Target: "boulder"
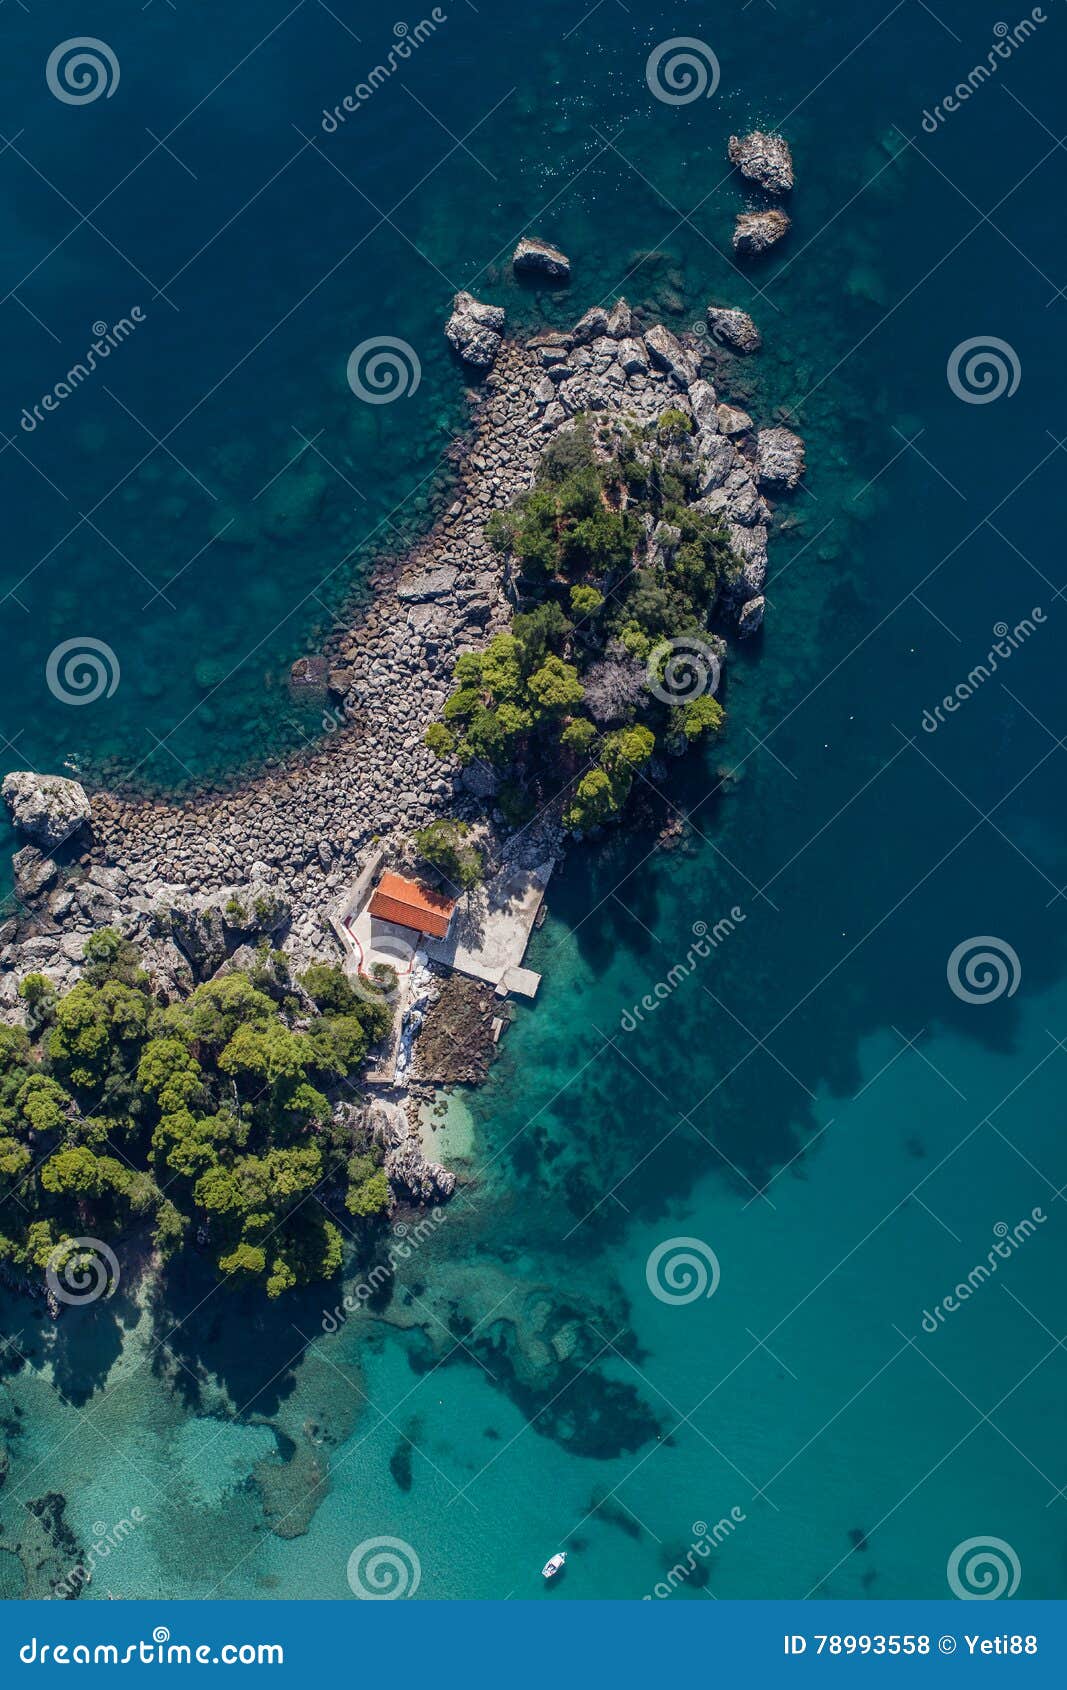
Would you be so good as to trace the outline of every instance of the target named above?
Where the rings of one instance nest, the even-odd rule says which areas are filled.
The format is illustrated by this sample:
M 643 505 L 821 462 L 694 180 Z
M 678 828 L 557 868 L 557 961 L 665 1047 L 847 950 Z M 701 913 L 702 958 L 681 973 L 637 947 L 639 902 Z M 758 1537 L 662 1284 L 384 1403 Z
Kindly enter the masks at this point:
M 744 603 L 740 609 L 738 629 L 739 637 L 746 638 L 754 634 L 761 626 L 763 621 L 765 608 L 765 600 L 763 595 L 759 595 Z
M 396 590 L 398 600 L 405 603 L 420 603 L 444 598 L 452 593 L 458 574 L 457 567 L 445 564 L 420 571 L 401 580 Z
M 756 437 L 757 447 L 757 477 L 761 485 L 791 489 L 796 487 L 805 469 L 804 443 L 797 435 L 782 427 L 759 430 Z
M 762 345 L 762 338 L 759 330 L 751 317 L 739 309 L 709 305 L 706 312 L 707 325 L 711 337 L 730 350 L 745 355 L 758 351 Z
M 173 940 L 187 958 L 198 980 L 213 976 L 239 944 L 265 937 L 272 939 L 290 922 L 292 912 L 289 898 L 268 882 L 254 878 L 247 884 L 202 898 L 180 891 L 158 901 L 153 910 L 153 927 L 157 937 Z
M 288 682 L 290 691 L 297 698 L 322 695 L 326 692 L 329 670 L 327 659 L 321 654 L 300 657 L 291 665 Z
M 630 335 L 632 327 L 632 312 L 625 298 L 620 298 L 612 307 L 608 315 L 608 332 L 614 339 L 624 339 Z
M 446 324 L 445 333 L 450 344 L 461 358 L 474 369 L 486 370 L 491 367 L 500 348 L 505 316 L 504 309 L 475 300 L 469 293 L 462 291 L 454 296 L 453 311 Z
M 649 356 L 644 344 L 641 340 L 627 337 L 620 340 L 618 347 L 618 362 L 626 374 L 646 374 L 649 368 Z
M 569 259 L 562 251 L 548 243 L 533 237 L 523 237 L 516 247 L 512 261 L 514 271 L 518 274 L 535 276 L 556 282 L 569 282 L 571 268 Z
M 585 313 L 579 320 L 573 329 L 571 338 L 574 345 L 584 345 L 595 339 L 609 334 L 609 319 L 607 311 L 602 306 L 595 306 Z M 559 360 L 553 359 L 548 361 L 562 361 L 562 350 Z M 542 352 L 542 362 L 546 361 Z
M 91 819 L 91 806 L 85 790 L 79 782 L 63 777 L 36 774 L 30 771 L 10 772 L 4 779 L 0 791 L 11 812 L 14 825 L 47 853 L 57 849 Z
M 652 362 L 657 368 L 665 371 L 680 388 L 686 388 L 699 376 L 699 364 L 695 356 L 684 348 L 674 335 L 661 324 L 656 324 L 644 335 L 644 342 Z
M 744 177 L 755 182 L 769 194 L 780 195 L 791 191 L 794 184 L 793 166 L 789 145 L 782 136 L 762 131 L 755 131 L 743 137 L 731 136 L 728 145 L 728 157 Z
M 14 855 L 13 862 L 14 882 L 17 895 L 26 902 L 32 901 L 41 895 L 55 880 L 57 869 L 55 861 L 33 845 L 27 845 Z
M 716 419 L 720 433 L 731 438 L 747 432 L 752 426 L 752 417 L 742 409 L 723 403 L 717 406 Z
M 780 241 L 787 233 L 791 225 L 788 216 L 777 208 L 764 211 L 738 214 L 733 235 L 733 247 L 738 256 L 758 256 Z
M 718 433 L 717 408 L 717 396 L 713 385 L 705 380 L 701 379 L 690 384 L 689 393 L 689 400 L 698 429 L 702 433 Z

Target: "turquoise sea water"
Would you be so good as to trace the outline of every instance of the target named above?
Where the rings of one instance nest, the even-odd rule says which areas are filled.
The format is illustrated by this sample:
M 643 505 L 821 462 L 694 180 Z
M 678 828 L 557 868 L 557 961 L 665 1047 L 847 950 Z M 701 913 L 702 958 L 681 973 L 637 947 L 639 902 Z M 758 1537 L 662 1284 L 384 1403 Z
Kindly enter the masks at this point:
M 303 743 L 283 682 L 292 657 L 315 648 L 372 546 L 395 545 L 429 521 L 466 404 L 439 330 L 454 285 L 507 304 L 515 323 L 565 319 L 621 291 L 690 326 L 712 297 L 753 311 L 767 346 L 727 387 L 762 419 L 782 407 L 807 439 L 810 473 L 773 544 L 766 633 L 729 666 L 727 738 L 676 770 L 670 795 L 693 827 L 673 851 L 640 831 L 570 855 L 530 958 L 546 984 L 507 1035 L 488 1086 L 450 1102 L 443 1145 L 469 1183 L 350 1320 L 332 1320 L 342 1287 L 268 1311 L 191 1281 L 150 1313 L 119 1297 L 46 1328 L 26 1303 L 3 1302 L 5 1479 L 0 1592 L 41 1594 L 68 1564 L 36 1555 L 25 1503 L 55 1491 L 81 1544 L 133 1518 L 86 1594 L 351 1598 L 348 1558 L 367 1539 L 401 1539 L 421 1597 L 537 1596 L 547 1554 L 568 1546 L 568 1572 L 545 1597 L 642 1597 L 693 1554 L 672 1601 L 759 1595 L 942 1596 L 953 1551 L 975 1537 L 1009 1545 L 1023 1596 L 1063 1596 L 1067 1582 L 1062 1084 L 1065 1064 L 1062 557 L 1057 532 L 1067 270 L 1057 125 L 1066 26 L 1061 6 L 932 134 L 922 121 L 1017 18 L 965 4 L 676 6 L 552 0 L 527 10 L 459 0 L 437 30 L 335 135 L 316 124 L 387 53 L 398 18 L 379 5 L 185 7 L 4 9 L 5 400 L 2 708 L 6 766 L 109 768 L 172 789 Z M 764 267 L 740 273 L 725 254 L 742 190 L 722 157 L 731 130 L 780 122 L 799 172 L 791 238 Z M 43 67 L 54 44 L 89 29 L 110 43 L 122 67 L 114 95 L 77 108 L 50 96 Z M 114 695 L 74 709 L 49 694 L 43 669 L 56 643 L 84 635 L 107 643 L 122 670 Z M 416 348 L 421 385 L 395 405 L 361 406 L 344 379 L 349 352 L 382 333 Z M 651 49 L 681 35 L 711 47 L 722 73 L 714 96 L 677 107 L 653 98 L 644 75 Z M 18 421 L 107 324 L 138 303 L 146 319 L 100 371 L 31 434 Z M 984 405 L 959 398 L 945 372 L 953 350 L 977 336 L 1006 343 L 1019 388 Z M 695 1239 L 719 1264 L 714 1295 L 671 1303 L 649 1289 L 648 1258 L 671 1239 Z M 528 227 L 562 244 L 575 264 L 566 297 L 519 293 L 505 272 L 512 241 Z M 975 1004 L 949 990 L 948 958 L 979 935 L 997 942 L 1015 989 Z M 922 721 L 1035 607 L 1045 619 L 934 733 Z M 737 909 L 732 930 L 684 981 L 671 974 L 694 937 Z M 998 1270 L 955 1310 L 931 1314 L 999 1241 Z M 1044 1217 L 1016 1250 L 1002 1242 L 1036 1207 Z M 638 1025 L 624 1012 L 673 978 Z

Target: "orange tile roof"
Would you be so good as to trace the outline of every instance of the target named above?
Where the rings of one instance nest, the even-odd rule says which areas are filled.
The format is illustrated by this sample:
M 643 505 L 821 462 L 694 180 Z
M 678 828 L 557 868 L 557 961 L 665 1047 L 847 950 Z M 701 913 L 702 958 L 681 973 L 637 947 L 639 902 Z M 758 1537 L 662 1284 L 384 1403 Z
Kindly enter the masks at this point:
M 370 901 L 369 912 L 371 916 L 390 921 L 437 938 L 446 937 L 456 901 L 391 871 L 384 871 Z

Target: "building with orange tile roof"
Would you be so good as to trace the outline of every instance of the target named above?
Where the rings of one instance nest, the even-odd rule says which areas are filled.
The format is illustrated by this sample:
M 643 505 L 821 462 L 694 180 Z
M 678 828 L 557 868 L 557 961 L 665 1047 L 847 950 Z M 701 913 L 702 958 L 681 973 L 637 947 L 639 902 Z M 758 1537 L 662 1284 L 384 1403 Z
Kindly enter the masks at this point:
M 456 901 L 392 871 L 385 870 L 368 905 L 370 916 L 402 926 L 441 940 L 447 936 L 456 906 Z

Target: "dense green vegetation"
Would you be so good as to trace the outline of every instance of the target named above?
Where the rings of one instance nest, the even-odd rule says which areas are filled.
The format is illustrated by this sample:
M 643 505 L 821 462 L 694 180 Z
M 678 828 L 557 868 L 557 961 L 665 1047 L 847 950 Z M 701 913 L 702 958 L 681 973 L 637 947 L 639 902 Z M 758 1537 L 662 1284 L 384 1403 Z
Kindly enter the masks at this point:
M 467 890 L 483 881 L 485 873 L 484 855 L 478 846 L 468 842 L 469 828 L 466 823 L 448 818 L 439 818 L 415 833 L 414 840 L 421 857 L 432 867 L 437 869 L 449 884 L 449 890 L 456 893 Z
M 507 510 L 494 513 L 485 529 L 492 544 L 515 559 L 522 603 L 509 632 L 497 634 L 481 652 L 460 655 L 453 670 L 456 687 L 425 741 L 439 755 L 482 760 L 509 775 L 502 802 L 520 814 L 522 800 L 569 788 L 565 820 L 573 829 L 585 831 L 618 814 L 639 771 L 661 743 L 673 751 L 722 726 L 723 710 L 709 693 L 672 708 L 650 694 L 662 642 L 691 636 L 707 641 L 709 621 L 722 587 L 739 569 L 720 524 L 693 504 L 696 476 L 688 414 L 669 409 L 654 427 L 640 431 L 604 422 L 594 429 L 586 419 L 556 436 L 541 456 L 534 487 Z
M 336 1190 L 352 1216 L 369 1216 L 387 1207 L 388 1191 L 377 1151 L 354 1154 L 347 1128 L 334 1122 L 328 1093 L 355 1076 L 370 1047 L 389 1028 L 389 1010 L 359 997 L 339 968 L 318 964 L 294 980 L 284 954 L 262 947 L 251 973 L 234 971 L 199 986 L 187 999 L 164 1009 L 156 1002 L 135 948 L 107 928 L 87 941 L 85 976 L 60 999 L 42 974 L 28 976 L 20 989 L 29 1011 L 30 1031 L 0 1026 L 0 1259 L 36 1277 L 63 1239 L 91 1236 L 109 1242 L 141 1225 L 164 1258 L 195 1239 L 209 1251 L 221 1274 L 263 1283 L 269 1297 L 338 1271 L 343 1235 L 318 1199 Z

